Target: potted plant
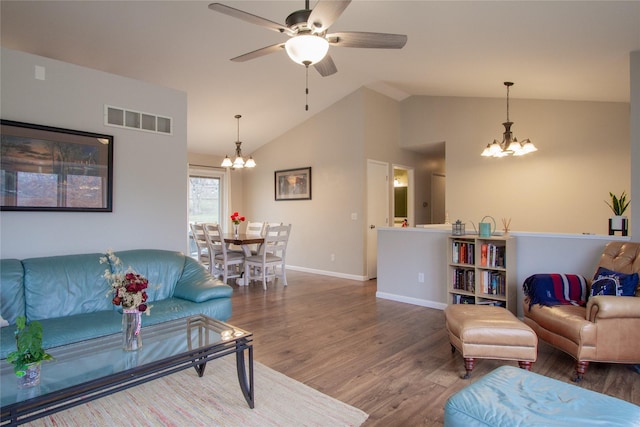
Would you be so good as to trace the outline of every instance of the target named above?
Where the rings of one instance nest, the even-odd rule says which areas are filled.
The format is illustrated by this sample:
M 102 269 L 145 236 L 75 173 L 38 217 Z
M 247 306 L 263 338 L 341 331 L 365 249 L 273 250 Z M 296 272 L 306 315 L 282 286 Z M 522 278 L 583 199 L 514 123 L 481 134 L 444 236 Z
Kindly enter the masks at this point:
M 614 214 L 610 219 L 610 234 L 612 234 L 611 231 L 621 231 L 626 232 L 627 226 L 627 218 L 623 216 L 630 203 L 630 200 L 627 200 L 627 196 L 624 190 L 618 198 L 614 193 L 609 193 L 611 200 L 611 202 L 604 201 L 611 209 Z
M 40 365 L 42 361 L 52 360 L 54 358 L 42 348 L 42 324 L 38 321 L 33 321 L 27 324 L 25 316 L 19 316 L 16 320 L 17 328 L 15 332 L 17 350 L 8 354 L 7 362 L 14 364 L 14 371 L 18 379 L 18 387 L 29 387 L 38 385 L 40 380 Z

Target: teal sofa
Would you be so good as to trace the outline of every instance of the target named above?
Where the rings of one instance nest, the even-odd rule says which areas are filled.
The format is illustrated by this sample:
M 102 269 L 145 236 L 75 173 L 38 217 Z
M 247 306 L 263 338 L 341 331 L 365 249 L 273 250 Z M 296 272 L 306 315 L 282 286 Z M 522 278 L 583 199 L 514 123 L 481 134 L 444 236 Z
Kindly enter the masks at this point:
M 100 264 L 100 260 L 105 254 L 94 253 L 23 259 L 0 259 L 0 314 L 10 325 L 0 328 L 0 359 L 6 358 L 7 354 L 15 349 L 14 331 L 17 316 L 25 315 L 28 321 L 39 320 L 43 327 L 43 347 L 48 348 L 120 332 L 122 324 L 121 306 L 113 306 L 109 292 L 111 284 L 102 276 L 110 264 Z M 201 314 L 223 321 L 231 317 L 231 302 L 232 288 L 211 276 L 207 270 L 195 260 L 178 252 L 162 250 L 141 249 L 116 252 L 125 268 L 130 267 L 149 280 L 147 305 L 151 306 L 148 316 L 143 313 L 142 326 L 150 325 L 192 315 Z

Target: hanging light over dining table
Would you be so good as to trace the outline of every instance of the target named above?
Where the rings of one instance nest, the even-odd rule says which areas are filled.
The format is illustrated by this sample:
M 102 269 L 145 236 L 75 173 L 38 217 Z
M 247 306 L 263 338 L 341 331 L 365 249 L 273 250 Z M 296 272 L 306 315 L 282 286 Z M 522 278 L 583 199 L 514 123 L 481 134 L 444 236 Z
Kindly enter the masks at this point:
M 227 155 L 220 166 L 227 168 L 239 169 L 244 168 L 252 168 L 256 166 L 256 162 L 254 160 L 251 155 L 246 161 L 242 154 L 241 145 L 242 143 L 239 138 L 240 120 L 242 116 L 238 114 L 235 117 L 237 121 L 237 139 L 235 143 L 236 147 L 235 151 L 236 153 L 234 160 L 232 162 L 231 158 Z

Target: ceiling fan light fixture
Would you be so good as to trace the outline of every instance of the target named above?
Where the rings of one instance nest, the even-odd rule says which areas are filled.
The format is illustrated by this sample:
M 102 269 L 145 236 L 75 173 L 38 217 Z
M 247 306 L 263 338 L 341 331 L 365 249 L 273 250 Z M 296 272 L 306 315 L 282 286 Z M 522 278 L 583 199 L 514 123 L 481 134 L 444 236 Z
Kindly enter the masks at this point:
M 307 66 L 320 62 L 327 54 L 329 47 L 329 43 L 324 37 L 311 34 L 299 34 L 301 35 L 294 36 L 287 40 L 285 44 L 285 49 L 289 57 L 296 63 Z

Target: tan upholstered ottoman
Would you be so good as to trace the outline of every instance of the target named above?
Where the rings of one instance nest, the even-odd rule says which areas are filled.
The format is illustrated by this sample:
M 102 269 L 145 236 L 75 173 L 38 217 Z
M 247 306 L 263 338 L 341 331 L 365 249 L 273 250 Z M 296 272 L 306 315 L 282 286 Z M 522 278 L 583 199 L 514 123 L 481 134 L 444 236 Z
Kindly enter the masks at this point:
M 457 349 L 461 352 L 464 359 L 466 372 L 464 379 L 469 378 L 473 369 L 476 358 L 481 358 L 518 361 L 520 368 L 530 370 L 531 364 L 537 360 L 537 336 L 531 328 L 522 322 L 508 310 L 500 307 L 469 304 L 454 304 L 449 306 L 444 310 L 447 329 L 453 353 Z

